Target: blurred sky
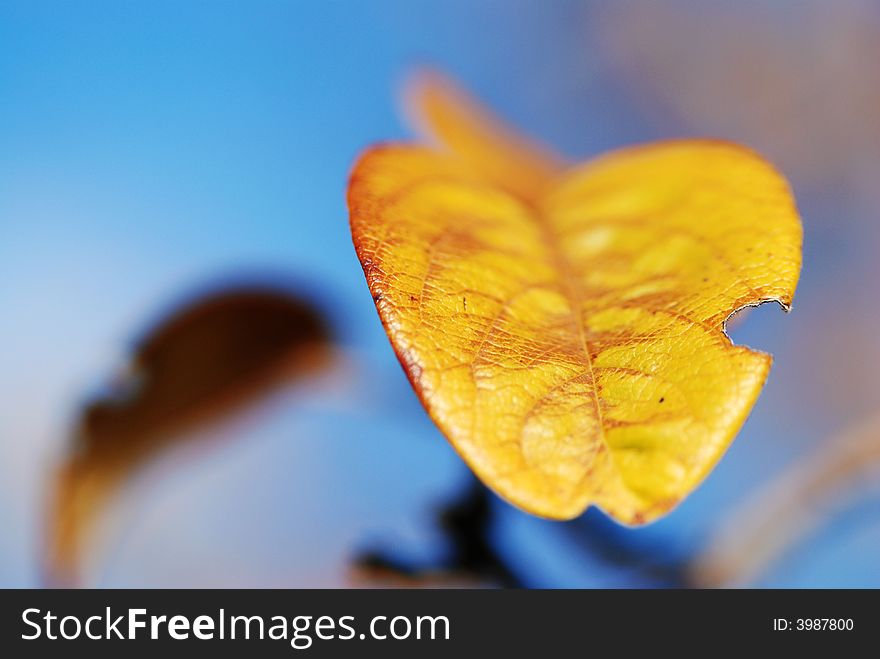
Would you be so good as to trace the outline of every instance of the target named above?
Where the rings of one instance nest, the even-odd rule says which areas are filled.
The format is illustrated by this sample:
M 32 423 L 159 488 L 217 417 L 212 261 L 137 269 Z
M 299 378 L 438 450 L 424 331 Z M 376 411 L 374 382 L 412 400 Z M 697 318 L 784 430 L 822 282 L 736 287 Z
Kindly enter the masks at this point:
M 286 392 L 224 433 L 230 441 L 153 468 L 119 506 L 112 539 L 88 572 L 89 583 L 102 586 L 345 585 L 347 559 L 358 548 L 377 544 L 424 556 L 438 550 L 430 513 L 467 480 L 466 470 L 422 412 L 387 344 L 350 241 L 344 198 L 347 173 L 357 153 L 372 142 L 408 136 L 397 114 L 396 91 L 402 78 L 422 62 L 447 70 L 512 122 L 577 158 L 620 145 L 674 135 L 711 133 L 713 127 L 657 108 L 615 61 L 607 7 L 581 2 L 374 0 L 58 2 L 0 0 L 0 359 L 0 586 L 36 586 L 43 503 L 51 472 L 77 408 L 125 354 L 131 340 L 171 304 L 214 280 L 255 272 L 292 278 L 319 300 L 341 334 L 355 366 L 328 375 L 323 389 Z M 803 188 L 807 259 L 793 315 L 767 307 L 756 311 L 735 331 L 735 340 L 772 352 L 777 361 L 765 392 L 734 447 L 702 487 L 669 518 L 633 534 L 676 555 L 694 550 L 742 495 L 856 415 L 877 407 L 873 398 L 841 411 L 819 409 L 829 390 L 813 382 L 819 338 L 797 333 L 808 323 L 849 309 L 834 293 L 834 278 L 847 264 L 868 276 L 874 223 L 846 224 L 845 217 L 873 218 L 871 200 L 848 206 L 811 181 Z M 638 578 L 585 556 L 554 526 L 499 504 L 498 544 L 530 584 L 556 586 L 639 585 Z M 765 585 L 880 585 L 876 561 L 880 530 L 875 508 L 814 539 L 764 580 Z M 780 2 L 758 10 L 758 24 L 770 13 L 797 35 L 798 15 L 816 3 Z M 678 3 L 676 11 L 701 16 L 694 4 Z M 867 350 L 878 350 L 873 330 L 865 330 Z M 873 318 L 857 317 L 852 326 L 869 328 Z M 737 136 L 762 149 L 758 134 Z M 626 50 L 627 31 L 621 30 L 617 45 Z M 637 18 L 640 4 L 622 3 Z

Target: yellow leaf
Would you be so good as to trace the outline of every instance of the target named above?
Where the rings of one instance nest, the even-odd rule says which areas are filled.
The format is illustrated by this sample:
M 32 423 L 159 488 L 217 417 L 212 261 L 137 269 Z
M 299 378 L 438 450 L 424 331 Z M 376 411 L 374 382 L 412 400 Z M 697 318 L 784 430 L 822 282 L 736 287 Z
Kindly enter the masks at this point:
M 511 161 L 508 175 L 486 165 L 486 150 L 461 145 L 496 144 L 502 153 L 514 154 L 523 142 L 479 135 L 488 120 L 468 121 L 472 108 L 456 111 L 457 96 L 444 97 L 443 87 L 428 82 L 440 97 L 431 106 L 447 108 L 425 121 L 443 133 L 456 134 L 445 151 L 414 145 L 385 145 L 368 150 L 354 168 L 348 195 L 354 244 L 383 323 L 400 360 L 430 416 L 480 478 L 504 498 L 529 512 L 553 518 L 572 518 L 594 503 L 622 523 L 643 524 L 669 511 L 703 479 L 730 444 L 758 396 L 771 363 L 771 356 L 732 344 L 723 331 L 726 319 L 741 307 L 774 300 L 789 308 L 801 264 L 801 226 L 786 180 L 756 154 L 738 145 L 706 140 L 671 141 L 617 151 L 573 168 L 561 169 L 548 184 L 518 188 L 536 160 Z
M 566 165 L 561 158 L 544 147 L 518 134 L 475 103 L 451 81 L 434 72 L 424 72 L 411 80 L 405 92 L 405 100 L 412 122 L 428 141 L 458 154 L 463 162 L 460 166 L 472 168 L 488 180 L 515 196 L 531 201 L 538 199 L 563 171 Z

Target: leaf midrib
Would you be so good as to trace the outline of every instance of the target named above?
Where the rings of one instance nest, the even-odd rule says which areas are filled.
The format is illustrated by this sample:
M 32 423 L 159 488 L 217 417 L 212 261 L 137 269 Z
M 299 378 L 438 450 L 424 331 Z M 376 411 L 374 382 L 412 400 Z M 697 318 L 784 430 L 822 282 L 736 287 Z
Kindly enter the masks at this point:
M 550 255 L 552 266 L 560 273 L 560 287 L 569 304 L 571 320 L 578 334 L 590 382 L 590 392 L 599 428 L 598 435 L 606 449 L 611 451 L 605 433 L 605 424 L 597 389 L 590 348 L 583 322 L 583 307 L 582 296 L 576 283 L 576 270 L 563 249 L 558 234 L 541 204 L 527 202 L 527 206 L 539 229 L 541 238 Z

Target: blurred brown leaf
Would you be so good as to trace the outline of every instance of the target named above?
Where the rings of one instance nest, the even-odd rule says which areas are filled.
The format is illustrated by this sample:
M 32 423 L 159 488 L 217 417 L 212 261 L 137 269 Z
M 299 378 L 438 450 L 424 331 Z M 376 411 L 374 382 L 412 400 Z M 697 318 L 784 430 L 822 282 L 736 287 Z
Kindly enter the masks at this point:
M 211 294 L 195 300 L 174 312 L 148 335 L 132 354 L 127 371 L 112 383 L 109 393 L 85 406 L 73 431 L 69 454 L 58 472 L 48 523 L 47 576 L 52 583 L 74 583 L 87 534 L 110 497 L 138 468 L 161 451 L 245 408 L 281 385 L 323 367 L 330 354 L 330 332 L 322 316 L 311 304 L 282 290 L 256 285 Z

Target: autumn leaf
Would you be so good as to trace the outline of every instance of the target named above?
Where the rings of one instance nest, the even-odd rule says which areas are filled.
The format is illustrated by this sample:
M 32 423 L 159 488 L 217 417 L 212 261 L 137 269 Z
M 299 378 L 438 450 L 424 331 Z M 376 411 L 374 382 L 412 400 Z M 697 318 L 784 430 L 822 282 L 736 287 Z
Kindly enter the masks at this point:
M 412 80 L 405 94 L 405 105 L 412 122 L 427 141 L 449 148 L 461 156 L 461 167 L 472 168 L 482 177 L 513 195 L 536 201 L 564 170 L 566 163 L 551 151 L 519 134 L 479 106 L 447 79 L 433 72 L 425 72 Z
M 476 474 L 502 497 L 531 513 L 553 518 L 573 518 L 593 503 L 624 524 L 642 524 L 667 513 L 709 473 L 744 422 L 768 374 L 771 356 L 732 344 L 724 332 L 725 319 L 741 307 L 774 301 L 789 309 L 801 264 L 801 227 L 789 188 L 782 176 L 756 154 L 736 144 L 705 140 L 670 141 L 619 150 L 574 167 L 495 126 L 489 114 L 435 74 L 421 79 L 407 97 L 438 145 L 392 144 L 370 148 L 355 165 L 348 193 L 353 241 L 382 321 L 408 377 L 430 415 Z
M 73 431 L 69 454 L 58 471 L 48 519 L 47 575 L 50 583 L 74 583 L 86 540 L 106 503 L 136 470 L 163 451 L 255 402 L 279 385 L 320 368 L 329 355 L 330 337 L 324 320 L 311 304 L 282 290 L 260 285 L 247 285 L 200 298 L 178 310 L 145 337 L 132 356 L 128 370 L 112 384 L 107 395 L 86 405 Z

